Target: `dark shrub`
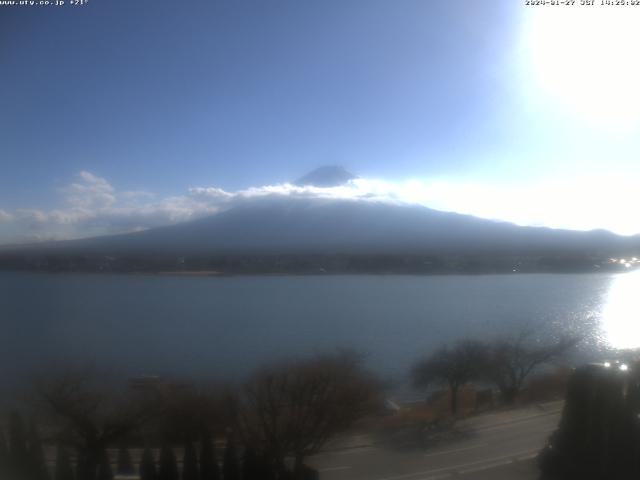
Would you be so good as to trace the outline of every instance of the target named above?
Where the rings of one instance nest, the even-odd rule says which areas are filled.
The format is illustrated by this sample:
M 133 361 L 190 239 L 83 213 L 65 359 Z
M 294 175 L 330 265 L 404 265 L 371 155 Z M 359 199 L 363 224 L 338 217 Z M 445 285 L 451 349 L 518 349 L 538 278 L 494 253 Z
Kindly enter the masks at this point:
M 179 480 L 179 476 L 178 472 L 177 463 L 175 455 L 173 449 L 166 445 L 162 447 L 160 454 L 158 477 L 157 476 L 158 480 Z
M 117 471 L 118 475 L 133 475 L 135 471 L 129 450 L 125 447 L 121 447 L 118 451 L 117 460 Z
M 142 456 L 139 469 L 140 480 L 157 480 L 157 476 L 156 465 L 153 453 L 148 447 L 145 447 Z
M 68 452 L 62 445 L 58 445 L 56 455 L 56 463 L 54 473 L 54 480 L 74 480 L 73 470 L 72 467 Z
M 183 465 L 182 480 L 199 480 L 198 467 L 198 463 L 196 450 L 191 442 L 186 442 L 184 450 Z
M 230 436 L 227 440 L 227 444 L 225 450 L 224 456 L 223 471 L 223 476 L 224 480 L 240 480 L 240 472 L 236 450 L 235 444 L 232 438 Z
M 212 440 L 211 434 L 207 431 L 203 436 L 201 448 L 200 461 L 200 480 L 220 480 L 220 473 Z

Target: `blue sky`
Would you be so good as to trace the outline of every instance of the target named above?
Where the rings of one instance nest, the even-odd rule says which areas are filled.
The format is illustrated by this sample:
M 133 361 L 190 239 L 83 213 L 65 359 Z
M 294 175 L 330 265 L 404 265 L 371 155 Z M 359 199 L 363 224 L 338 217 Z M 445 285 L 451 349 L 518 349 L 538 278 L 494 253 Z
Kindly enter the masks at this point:
M 570 12 L 526 8 L 520 1 L 425 0 L 219 1 L 160 2 L 145 0 L 92 0 L 84 7 L 0 7 L 0 243 L 81 236 L 145 228 L 215 212 L 231 198 L 264 192 L 293 194 L 284 184 L 323 164 L 340 164 L 364 178 L 352 191 L 323 193 L 353 197 L 372 190 L 429 206 L 518 222 L 575 228 L 607 228 L 624 233 L 640 233 L 640 222 L 631 222 L 628 208 L 638 171 L 638 108 L 636 11 L 606 12 L 577 7 Z

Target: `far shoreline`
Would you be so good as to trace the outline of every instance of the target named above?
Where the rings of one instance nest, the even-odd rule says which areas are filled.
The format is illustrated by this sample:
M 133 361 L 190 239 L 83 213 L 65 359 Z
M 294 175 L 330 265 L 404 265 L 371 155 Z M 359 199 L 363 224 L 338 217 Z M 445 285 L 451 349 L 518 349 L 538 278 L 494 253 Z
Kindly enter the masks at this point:
M 555 270 L 495 271 L 451 271 L 429 272 L 394 271 L 333 271 L 261 272 L 251 271 L 229 272 L 214 270 L 201 270 L 178 271 L 162 270 L 158 271 L 140 270 L 95 270 L 91 269 L 83 270 L 21 269 L 0 269 L 0 273 L 10 273 L 63 274 L 121 275 L 128 276 L 207 278 L 243 277 L 306 277 L 311 276 L 315 277 L 350 276 L 408 276 L 417 277 L 484 276 L 537 275 L 620 274 L 631 273 L 637 270 L 635 267 L 630 269 L 605 269 L 583 270 Z

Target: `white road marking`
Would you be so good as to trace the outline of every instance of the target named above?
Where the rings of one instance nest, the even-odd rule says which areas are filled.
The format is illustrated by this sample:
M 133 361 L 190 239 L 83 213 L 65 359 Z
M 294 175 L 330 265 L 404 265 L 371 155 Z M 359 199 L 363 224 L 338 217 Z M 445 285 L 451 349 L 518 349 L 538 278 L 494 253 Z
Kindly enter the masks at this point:
M 494 462 L 488 464 L 484 464 L 480 466 L 458 470 L 457 473 L 461 475 L 478 472 L 510 464 L 514 462 L 514 459 L 508 459 L 506 460 L 502 460 Z
M 524 423 L 528 423 L 538 421 L 546 417 L 551 417 L 556 416 L 560 417 L 560 412 L 548 412 L 544 413 L 535 415 L 521 418 L 517 418 L 497 424 L 485 426 L 478 426 L 473 429 L 479 432 L 483 432 L 508 428 L 512 426 L 517 426 Z
M 320 472 L 327 472 L 345 470 L 353 468 L 350 466 L 339 466 L 337 467 L 330 467 L 324 468 L 317 470 Z
M 480 444 L 475 444 L 470 446 L 447 450 L 430 453 L 423 455 L 426 457 L 430 457 L 447 454 L 460 452 L 474 449 L 489 445 L 486 443 L 478 443 Z
M 524 459 L 530 455 L 534 455 L 540 450 L 538 449 L 519 452 L 514 454 L 491 458 L 469 463 L 455 465 L 429 470 L 407 474 L 376 479 L 377 480 L 400 480 L 415 477 L 424 477 L 420 480 L 431 480 L 434 475 L 444 473 L 463 473 L 473 471 L 473 467 L 482 467 L 486 465 L 489 468 L 510 464 L 514 462 L 514 459 Z
M 540 450 L 536 450 L 523 454 L 514 456 L 510 456 L 511 458 L 507 460 L 495 462 L 490 464 L 483 465 L 478 467 L 461 470 L 458 471 L 459 474 L 464 474 L 473 473 L 517 462 L 518 461 L 524 461 L 529 460 L 535 458 L 538 454 Z
M 464 465 L 464 467 L 471 467 L 460 469 L 458 466 L 457 474 L 463 474 L 472 473 L 489 469 L 514 463 L 517 461 L 523 461 L 535 457 L 538 453 L 540 449 L 535 449 L 515 454 L 498 457 L 492 459 L 474 462 Z
M 366 452 L 374 449 L 374 447 L 366 446 L 362 447 L 355 447 L 334 453 L 334 455 L 347 455 L 357 453 Z
M 517 457 L 518 462 L 519 461 L 523 461 L 532 459 L 536 457 L 537 457 L 540 452 L 541 451 L 536 451 L 529 454 Z
M 453 475 L 453 473 L 449 472 L 441 474 L 440 474 L 422 478 L 422 479 L 419 480 L 439 480 L 447 478 L 451 478 Z
M 540 436 L 545 437 L 551 434 L 555 429 L 554 427 L 546 427 L 542 428 L 529 429 L 518 433 L 500 432 L 494 432 L 493 434 L 486 436 L 490 438 L 489 439 L 488 444 L 494 444 L 498 442 L 508 442 L 512 440 L 516 440 L 524 438 L 530 439 L 536 436 Z

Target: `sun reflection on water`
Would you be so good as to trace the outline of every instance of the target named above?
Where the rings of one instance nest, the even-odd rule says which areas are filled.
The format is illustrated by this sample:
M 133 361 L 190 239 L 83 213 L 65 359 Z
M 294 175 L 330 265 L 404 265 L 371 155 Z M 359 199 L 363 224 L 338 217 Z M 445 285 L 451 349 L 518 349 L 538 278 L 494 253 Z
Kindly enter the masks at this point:
M 613 279 L 601 316 L 601 325 L 603 340 L 611 347 L 617 349 L 630 349 L 640 347 L 640 270 L 618 275 Z

